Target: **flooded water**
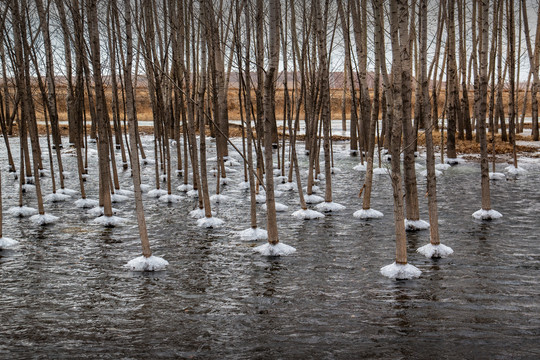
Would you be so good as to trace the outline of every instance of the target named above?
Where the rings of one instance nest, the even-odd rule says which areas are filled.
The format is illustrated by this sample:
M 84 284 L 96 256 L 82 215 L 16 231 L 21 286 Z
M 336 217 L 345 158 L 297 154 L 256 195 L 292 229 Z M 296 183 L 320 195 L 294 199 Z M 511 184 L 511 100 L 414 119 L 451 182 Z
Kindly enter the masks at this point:
M 234 185 L 243 180 L 242 167 L 236 166 L 237 172 L 228 175 L 235 180 L 222 191 L 234 200 L 216 207 L 219 217 L 226 221 L 224 228 L 201 230 L 187 213 L 197 205 L 190 197 L 172 206 L 144 197 L 152 251 L 170 262 L 166 271 L 155 273 L 130 273 L 122 265 L 141 253 L 133 202 L 114 205 L 128 222 L 124 226 L 108 229 L 92 224 L 93 218 L 74 206 L 73 200 L 58 204 L 46 204 L 46 211 L 61 218 L 57 224 L 44 227 L 32 225 L 27 218 L 4 217 L 4 235 L 21 241 L 17 249 L 0 251 L 0 358 L 81 358 L 144 359 L 166 358 L 227 359 L 346 359 L 369 358 L 400 359 L 416 358 L 533 359 L 540 358 L 540 200 L 538 163 L 523 164 L 530 173 L 519 180 L 492 182 L 492 207 L 505 215 L 500 221 L 478 222 L 470 215 L 480 208 L 480 165 L 468 162 L 451 168 L 438 180 L 441 241 L 456 251 L 449 259 L 429 260 L 414 251 L 429 241 L 429 231 L 407 234 L 409 261 L 423 271 L 419 279 L 395 282 L 380 275 L 379 268 L 393 262 L 395 250 L 390 179 L 384 175 L 375 178 L 372 207 L 386 214 L 382 220 L 360 221 L 351 214 L 362 207 L 357 195 L 365 176 L 351 169 L 360 159 L 349 157 L 346 144 L 335 146 L 335 164 L 343 171 L 333 176 L 334 200 L 348 207 L 343 212 L 312 221 L 297 220 L 289 215 L 299 207 L 296 192 L 284 195 L 277 200 L 290 206 L 289 211 L 278 214 L 280 240 L 298 250 L 292 257 L 264 258 L 253 252 L 254 243 L 240 241 L 237 231 L 249 228 L 249 197 Z M 1 144 L 1 157 L 4 210 L 17 204 L 16 183 L 8 173 L 5 146 Z M 89 198 L 97 198 L 97 159 L 90 151 L 90 177 L 86 185 Z M 74 175 L 66 181 L 69 188 L 78 189 L 75 156 L 65 155 L 66 168 Z M 428 220 L 424 179 L 418 176 L 422 219 Z M 153 185 L 153 166 L 145 166 L 142 182 Z M 123 189 L 132 185 L 128 172 L 119 172 Z M 27 205 L 36 207 L 35 192 L 24 195 Z M 43 178 L 44 194 L 51 193 L 51 178 Z M 182 178 L 173 177 L 174 194 Z M 153 149 L 147 137 L 145 145 L 150 157 Z M 264 228 L 264 214 L 261 209 L 259 219 Z M 307 163 L 304 155 L 300 155 L 302 167 Z M 425 160 L 418 158 L 419 171 Z

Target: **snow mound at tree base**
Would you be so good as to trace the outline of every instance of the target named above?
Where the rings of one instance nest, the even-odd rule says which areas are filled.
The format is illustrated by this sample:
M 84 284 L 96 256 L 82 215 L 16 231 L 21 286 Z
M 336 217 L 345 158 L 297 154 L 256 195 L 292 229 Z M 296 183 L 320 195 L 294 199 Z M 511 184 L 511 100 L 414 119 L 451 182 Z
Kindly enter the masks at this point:
M 363 209 L 356 211 L 353 215 L 354 217 L 362 219 L 374 219 L 381 218 L 384 216 L 382 212 L 372 209 Z
M 154 189 L 149 191 L 148 192 L 148 196 L 154 198 L 160 198 L 160 197 L 168 194 L 166 190 L 160 189 Z
M 240 239 L 244 241 L 266 240 L 268 239 L 268 235 L 266 230 L 258 228 L 250 228 L 239 232 Z
M 224 221 L 218 218 L 214 217 L 205 217 L 197 220 L 197 226 L 204 228 L 217 228 L 221 227 L 224 223 Z
M 320 187 L 316 185 L 313 185 L 312 188 L 312 194 L 315 194 L 320 193 Z M 307 186 L 305 187 L 303 187 L 303 191 L 307 192 Z
M 193 198 L 197 198 L 199 197 L 199 193 L 198 190 L 193 189 L 188 191 L 187 191 L 186 195 Z
M 145 193 L 151 190 L 151 189 L 150 185 L 146 184 L 140 184 L 141 192 Z M 134 186 L 132 186 L 134 185 L 130 186 L 130 189 L 133 193 L 134 189 Z
M 92 199 L 86 199 L 88 198 L 82 199 L 83 198 L 76 200 L 75 203 L 76 207 L 81 208 L 91 208 L 96 207 L 99 205 L 99 201 Z
M 130 199 L 126 196 L 122 195 L 115 193 L 116 194 L 111 194 L 111 202 L 114 203 L 120 203 L 128 201 Z
M 59 219 L 58 217 L 48 214 L 38 214 L 30 217 L 30 221 L 31 221 L 36 225 L 38 225 L 42 226 L 54 223 Z
M 324 203 L 320 203 L 314 207 L 319 211 L 324 212 L 338 212 L 343 210 L 347 208 L 346 207 L 338 203 L 332 202 L 322 202 Z
M 97 206 L 87 211 L 88 215 L 92 216 L 97 217 L 104 215 L 104 208 L 102 207 Z M 112 213 L 115 214 L 117 213 L 118 209 L 114 208 L 112 208 Z
M 294 247 L 281 243 L 274 245 L 268 243 L 255 247 L 254 250 L 264 256 L 284 256 L 292 254 L 297 250 Z
M 423 255 L 428 258 L 444 258 L 454 253 L 453 249 L 447 246 L 442 244 L 434 245 L 430 243 L 430 244 L 425 245 L 417 249 L 417 252 Z
M 204 209 L 196 208 L 198 209 L 193 210 L 189 213 L 191 217 L 196 219 L 200 219 L 205 217 L 205 213 Z M 215 211 L 211 211 L 211 215 L 214 216 L 216 216 L 216 212 Z
M 443 174 L 442 171 L 440 171 L 436 169 L 435 172 L 435 176 L 438 177 Z M 427 177 L 428 173 L 427 175 L 427 170 L 425 170 L 420 173 L 422 177 Z
M 341 172 L 341 169 L 337 167 L 331 167 L 331 174 L 336 174 Z
M 504 173 L 496 172 L 489 172 L 489 179 L 492 180 L 504 180 L 506 179 L 506 175 Z
M 389 174 L 389 169 L 383 167 L 373 168 L 373 174 L 376 175 L 385 175 Z
M 46 196 L 45 196 L 44 200 L 47 202 L 53 203 L 58 202 L 62 202 L 67 200 L 71 198 L 71 196 L 63 194 L 56 193 L 52 193 Z
M 183 184 L 177 187 L 177 189 L 178 191 L 183 192 L 187 192 L 191 190 L 193 190 L 193 186 L 190 184 Z
M 502 214 L 495 210 L 487 210 L 481 209 L 472 214 L 472 215 L 475 219 L 480 220 L 493 220 L 497 219 L 502 218 Z
M 126 219 L 120 217 L 114 216 L 101 216 L 93 220 L 94 225 L 95 224 L 100 225 L 107 227 L 113 227 L 124 224 L 126 221 Z
M 405 227 L 406 231 L 413 231 L 426 230 L 430 227 L 429 223 L 423 220 L 413 220 L 405 219 Z
M 9 249 L 14 247 L 19 244 L 19 242 L 10 238 L 5 237 L 1 237 L 0 240 L 0 250 L 3 249 Z
M 449 164 L 444 163 L 446 164 L 437 164 L 436 163 L 435 168 L 438 170 L 445 171 L 443 170 L 447 170 L 452 166 Z
M 518 166 L 518 168 L 512 165 L 505 168 L 504 171 L 508 173 L 508 175 L 512 177 L 516 177 L 524 175 L 528 172 L 524 169 Z
M 307 204 L 315 204 L 323 202 L 325 200 L 322 197 L 317 195 L 312 194 L 310 195 L 306 195 L 305 194 L 304 199 Z
M 133 197 L 134 195 L 134 191 L 130 190 L 122 189 L 115 189 L 115 194 L 121 195 L 129 197 Z M 141 186 L 141 191 L 143 191 L 142 188 L 142 183 Z
M 365 164 L 359 164 L 353 167 L 353 169 L 357 171 L 364 172 L 368 169 L 367 168 Z
M 66 188 L 57 190 L 58 195 L 59 194 L 62 194 L 72 196 L 78 194 L 78 191 L 72 189 Z
M 131 260 L 127 264 L 123 265 L 129 269 L 129 270 L 139 272 L 144 272 L 159 271 L 165 269 L 165 267 L 169 265 L 167 261 L 160 257 L 154 256 L 148 257 L 140 256 Z
M 275 206 L 276 212 L 283 212 L 288 210 L 288 206 L 284 204 L 277 202 L 275 202 Z M 261 207 L 263 211 L 267 211 L 267 205 L 265 204 L 264 203 Z
M 447 158 L 446 161 L 446 163 L 453 166 L 453 165 L 457 165 L 465 162 L 465 160 L 461 158 Z
M 17 207 L 13 207 L 9 208 L 7 212 L 11 215 L 15 216 L 16 217 L 26 217 L 31 216 L 38 213 L 37 209 L 25 206 L 20 207 L 16 206 Z
M 292 216 L 302 220 L 309 220 L 321 218 L 325 217 L 325 215 L 317 211 L 309 209 L 305 210 L 301 209 L 292 213 Z
M 395 263 L 385 266 L 380 269 L 380 273 L 384 276 L 396 280 L 403 280 L 415 278 L 419 277 L 421 275 L 421 271 L 416 267 L 410 264 L 399 264 Z
M 292 191 L 294 190 L 296 186 L 294 182 L 287 182 L 282 184 L 281 184 L 277 186 L 277 189 L 281 191 Z
M 176 203 L 180 202 L 182 198 L 180 196 L 176 195 L 167 195 L 169 194 L 159 197 L 159 201 L 163 203 Z
M 220 194 L 215 194 L 211 196 L 210 197 L 210 201 L 213 203 L 226 203 L 230 201 L 230 197 L 226 195 Z
M 249 182 L 247 181 L 243 181 L 238 184 L 238 188 L 243 190 L 248 189 L 249 189 Z

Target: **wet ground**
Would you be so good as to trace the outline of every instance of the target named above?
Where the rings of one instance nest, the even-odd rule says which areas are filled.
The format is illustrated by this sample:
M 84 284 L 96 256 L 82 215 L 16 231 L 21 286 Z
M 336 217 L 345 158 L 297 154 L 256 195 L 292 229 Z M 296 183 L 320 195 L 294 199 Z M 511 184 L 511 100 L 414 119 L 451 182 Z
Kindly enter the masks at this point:
M 145 196 L 145 207 L 153 253 L 171 262 L 166 271 L 155 273 L 130 273 L 122 265 L 141 253 L 133 202 L 114 205 L 128 224 L 110 229 L 91 224 L 93 219 L 72 203 L 46 204 L 46 211 L 61 218 L 59 223 L 44 227 L 32 225 L 29 220 L 9 217 L 5 210 L 17 204 L 16 183 L 8 173 L 4 144 L 0 145 L 4 210 L 4 235 L 21 241 L 17 249 L 0 251 L 0 358 L 81 358 L 144 359 L 163 358 L 302 359 L 413 358 L 536 359 L 540 357 L 540 193 L 538 189 L 540 170 L 538 163 L 523 163 L 529 174 L 517 180 L 492 182 L 492 205 L 505 216 L 496 222 L 478 222 L 470 215 L 481 207 L 479 164 L 467 163 L 450 168 L 438 180 L 441 241 L 456 251 L 449 259 L 428 260 L 414 251 L 429 241 L 429 231 L 408 234 L 409 261 L 423 271 L 419 279 L 398 282 L 381 277 L 379 269 L 393 261 L 395 251 L 390 180 L 387 176 L 376 176 L 371 207 L 385 213 L 383 220 L 361 221 L 351 215 L 362 206 L 357 196 L 365 175 L 352 169 L 360 160 L 349 156 L 346 144 L 335 145 L 335 165 L 343 171 L 333 176 L 334 199 L 348 208 L 319 220 L 301 221 L 289 215 L 299 207 L 296 192 L 277 198 L 290 209 L 278 215 L 280 241 L 298 249 L 292 257 L 264 258 L 253 252 L 254 243 L 240 241 L 237 231 L 249 228 L 249 196 L 234 185 L 243 179 L 241 166 L 228 176 L 235 180 L 222 191 L 233 198 L 230 203 L 217 205 L 218 216 L 227 222 L 221 229 L 202 230 L 187 213 L 196 207 L 196 201 L 186 197 L 179 204 L 166 205 Z M 90 177 L 86 184 L 89 198 L 97 198 L 97 172 L 95 152 L 89 151 Z M 78 189 L 75 157 L 65 154 L 66 169 L 74 175 L 66 180 L 69 188 Z M 419 189 L 422 218 L 428 221 L 424 179 L 419 175 Z M 145 166 L 142 182 L 155 186 L 152 166 Z M 119 172 L 123 189 L 132 185 L 128 172 Z M 35 193 L 25 194 L 25 204 L 36 208 Z M 51 178 L 43 178 L 44 195 L 51 192 Z M 173 194 L 182 181 L 173 176 Z M 148 153 L 153 157 L 148 137 L 145 144 Z M 260 223 L 264 227 L 264 211 L 259 212 Z M 418 158 L 419 172 L 425 160 Z M 18 144 L 13 138 L 16 160 Z M 301 167 L 307 161 L 301 153 Z M 215 190 L 213 177 L 209 189 Z

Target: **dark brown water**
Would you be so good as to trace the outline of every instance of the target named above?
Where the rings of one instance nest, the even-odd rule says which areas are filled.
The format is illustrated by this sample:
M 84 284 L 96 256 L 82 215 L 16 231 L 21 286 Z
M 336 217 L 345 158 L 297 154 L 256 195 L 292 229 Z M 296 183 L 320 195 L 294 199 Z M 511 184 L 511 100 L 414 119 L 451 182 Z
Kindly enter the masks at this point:
M 360 221 L 351 215 L 362 206 L 356 196 L 364 176 L 352 169 L 359 159 L 349 157 L 345 145 L 337 145 L 335 159 L 342 172 L 333 177 L 334 200 L 347 206 L 347 210 L 316 221 L 300 221 L 289 215 L 298 208 L 295 192 L 277 200 L 289 205 L 289 212 L 278 214 L 280 241 L 298 248 L 294 256 L 265 259 L 252 251 L 253 243 L 241 242 L 235 232 L 248 227 L 249 198 L 234 185 L 227 186 L 223 193 L 235 198 L 231 203 L 217 206 L 218 216 L 227 222 L 222 229 L 202 230 L 188 214 L 197 202 L 187 198 L 174 205 L 165 205 L 146 197 L 145 206 L 153 252 L 171 262 L 166 272 L 134 274 L 121 267 L 141 252 L 132 202 L 114 205 L 128 221 L 127 225 L 111 229 L 101 228 L 71 202 L 47 206 L 47 211 L 62 218 L 60 223 L 45 227 L 34 226 L 26 219 L 4 218 L 4 235 L 20 240 L 19 249 L 0 251 L 0 358 L 98 358 L 125 359 L 181 358 L 220 359 L 274 359 L 441 358 L 502 359 L 513 358 L 536 359 L 540 357 L 540 195 L 538 191 L 540 167 L 529 164 L 529 175 L 517 181 L 492 182 L 492 207 L 505 215 L 500 221 L 476 222 L 470 215 L 480 207 L 479 164 L 464 164 L 452 168 L 438 179 L 441 241 L 455 250 L 453 257 L 431 261 L 414 252 L 416 248 L 429 242 L 429 231 L 408 234 L 409 261 L 423 271 L 419 280 L 393 281 L 380 276 L 379 269 L 394 260 L 394 240 L 390 180 L 386 177 L 376 177 L 372 206 L 386 214 L 382 220 Z M 4 210 L 16 204 L 15 183 L 3 170 Z M 90 198 L 97 198 L 95 157 L 91 157 L 91 177 L 87 184 Z M 427 220 L 424 179 L 418 177 L 422 218 Z M 144 171 L 144 183 L 153 184 L 152 165 Z M 75 157 L 68 157 L 66 167 L 75 174 Z M 24 195 L 28 204 L 36 208 L 34 193 Z M 125 189 L 131 181 L 127 172 L 120 175 Z M 66 181 L 70 188 L 77 189 L 76 176 Z M 50 178 L 44 180 L 45 194 L 50 193 Z M 8 166 L 2 144 L 2 170 Z M 242 180 L 241 172 L 228 175 L 238 182 Z M 182 182 L 174 178 L 173 190 Z

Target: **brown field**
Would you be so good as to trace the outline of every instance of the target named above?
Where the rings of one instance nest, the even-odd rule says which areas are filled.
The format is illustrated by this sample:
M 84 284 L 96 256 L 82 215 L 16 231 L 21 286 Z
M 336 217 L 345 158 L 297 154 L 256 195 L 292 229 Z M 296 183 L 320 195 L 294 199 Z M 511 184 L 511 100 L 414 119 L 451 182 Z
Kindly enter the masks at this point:
M 136 91 L 136 101 L 138 121 L 152 121 L 153 119 L 149 94 L 146 87 L 138 87 Z M 333 120 L 342 120 L 343 89 L 331 89 L 331 112 Z M 228 101 L 229 119 L 234 120 L 240 120 L 240 104 L 238 96 L 238 89 L 232 89 L 228 91 L 229 97 Z M 67 89 L 63 86 L 59 86 L 57 90 L 58 94 L 58 99 L 59 121 L 67 121 L 66 96 Z M 466 154 L 479 153 L 479 145 L 474 141 L 465 141 L 457 140 L 456 148 L 459 153 Z M 284 89 L 276 89 L 276 117 L 283 120 L 284 96 Z M 500 142 L 500 135 L 497 135 L 496 150 L 498 154 L 511 153 L 512 149 L 511 144 Z M 37 89 L 36 90 L 36 113 L 39 121 L 44 121 L 43 110 L 43 105 Z M 230 137 L 241 136 L 241 131 L 239 127 L 235 125 L 231 125 L 230 132 Z M 348 118 L 351 110 L 351 97 L 349 92 L 346 97 L 345 106 L 345 110 Z M 519 91 L 518 114 L 521 114 L 523 103 L 524 91 Z M 439 113 L 441 113 L 444 106 L 444 90 L 442 90 L 441 95 L 438 102 L 439 106 Z M 139 128 L 142 133 L 151 134 L 153 130 L 151 126 L 140 126 Z M 68 136 L 68 126 L 61 123 L 60 130 L 62 135 Z M 532 147 L 518 146 L 518 151 L 523 152 L 536 151 Z M 440 132 L 433 132 L 435 145 L 440 143 Z M 419 135 L 419 145 L 424 145 L 425 141 L 424 136 L 421 132 Z M 508 101 L 508 95 L 506 92 L 503 98 L 505 109 L 507 109 Z M 333 139 L 336 141 L 347 140 L 346 137 L 334 135 Z M 530 99 L 527 105 L 526 116 L 531 116 Z M 532 140 L 527 136 L 517 135 L 517 140 Z M 40 133 L 45 134 L 45 126 L 40 124 L 38 127 Z M 474 100 L 474 94 L 470 91 L 469 96 L 471 106 Z M 112 94 L 109 90 L 106 94 L 109 101 L 112 102 Z M 13 129 L 14 135 L 18 132 L 16 124 Z M 412 96 L 413 110 L 414 114 L 414 92 Z M 303 120 L 303 108 L 299 117 Z M 303 136 L 299 135 L 297 140 L 303 140 Z M 91 117 L 87 112 L 87 119 Z M 280 135 L 282 130 L 280 126 Z M 255 107 L 255 100 L 253 104 Z

